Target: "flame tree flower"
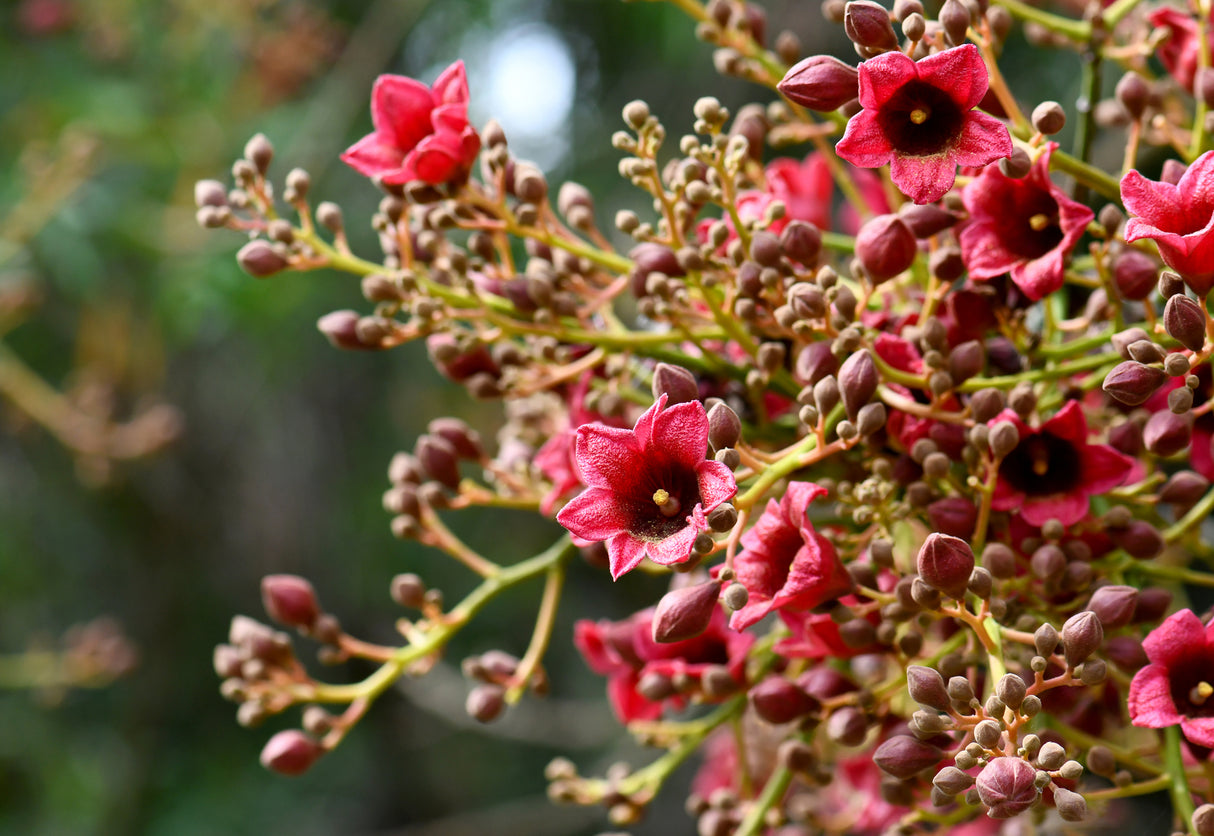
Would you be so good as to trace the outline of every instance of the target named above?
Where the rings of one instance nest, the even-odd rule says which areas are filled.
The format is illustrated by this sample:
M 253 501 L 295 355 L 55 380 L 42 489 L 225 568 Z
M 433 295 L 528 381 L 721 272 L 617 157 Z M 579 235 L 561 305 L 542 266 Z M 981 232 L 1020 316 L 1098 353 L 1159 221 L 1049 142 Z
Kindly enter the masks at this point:
M 1121 182 L 1121 195 L 1127 209 L 1136 216 L 1128 220 L 1125 229 L 1126 242 L 1148 238 L 1155 241 L 1163 261 L 1180 275 L 1188 286 L 1201 297 L 1205 297 L 1214 285 L 1214 151 L 1203 153 L 1175 182 L 1149 180 L 1134 169 L 1126 173 Z
M 958 235 L 963 257 L 972 279 L 988 279 L 1009 272 L 1013 282 L 1031 299 L 1036 301 L 1062 287 L 1066 260 L 1095 215 L 1089 208 L 1069 198 L 1049 177 L 1050 158 L 1058 143 L 1050 142 L 1032 166 L 1028 175 L 1019 179 L 1009 178 L 995 166 L 989 166 L 962 191 L 962 199 L 971 218 Z
M 917 204 L 931 203 L 942 197 L 954 184 L 957 165 L 980 166 L 1011 155 L 1013 148 L 1008 128 L 992 116 L 973 110 L 988 91 L 989 77 L 978 49 L 970 43 L 929 56 L 917 62 L 898 51 L 887 52 L 859 64 L 859 99 L 863 109 L 852 117 L 835 149 L 842 158 L 862 167 L 878 167 L 890 162 L 892 182 Z
M 364 175 L 377 178 L 388 184 L 401 184 L 419 180 L 436 186 L 464 176 L 480 151 L 480 138 L 467 119 L 468 89 L 463 61 L 458 61 L 444 70 L 431 89 L 411 78 L 397 75 L 380 75 L 373 88 L 371 108 L 374 131 L 343 152 L 341 159 Z
M 588 489 L 569 502 L 556 517 L 574 535 L 588 541 L 606 541 L 612 577 L 616 578 L 636 567 L 645 557 L 665 566 L 689 560 L 697 534 L 708 529 L 706 514 L 733 497 L 738 489 L 731 470 L 722 463 L 706 460 L 709 424 L 702 402 L 696 401 L 665 407 L 668 396 L 664 395 L 639 418 L 632 431 L 592 423 L 578 427 L 574 451 L 575 465 Z
M 1188 742 L 1207 748 L 1214 748 L 1214 624 L 1204 625 L 1194 612 L 1186 609 L 1172 615 L 1146 637 L 1143 646 L 1150 663 L 1135 673 L 1128 694 L 1128 708 L 1133 726 L 1161 728 L 1179 725 Z

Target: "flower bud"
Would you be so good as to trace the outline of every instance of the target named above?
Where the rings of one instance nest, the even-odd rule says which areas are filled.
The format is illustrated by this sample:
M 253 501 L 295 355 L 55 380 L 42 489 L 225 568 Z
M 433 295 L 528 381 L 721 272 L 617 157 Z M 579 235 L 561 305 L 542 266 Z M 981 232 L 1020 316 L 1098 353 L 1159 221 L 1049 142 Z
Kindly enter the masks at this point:
M 833 112 L 858 96 L 858 70 L 829 55 L 815 55 L 804 59 L 791 68 L 777 86 L 778 90 L 790 100 L 815 111 L 824 112 Z
M 869 436 L 881 430 L 887 419 L 885 405 L 880 402 L 874 402 L 861 407 L 857 416 L 856 423 L 857 430 L 861 436 Z
M 750 690 L 750 699 L 757 715 L 767 722 L 777 725 L 790 722 L 820 709 L 820 702 L 797 685 L 780 676 L 769 676 Z
M 481 459 L 484 455 L 484 450 L 478 433 L 473 430 L 462 420 L 452 417 L 441 417 L 431 421 L 427 429 L 430 434 L 443 438 L 449 442 L 461 458 L 474 461 Z
M 1214 804 L 1203 804 L 1196 809 L 1192 815 L 1191 819 L 1191 823 L 1194 830 L 1199 836 L 1214 836 Z
M 868 728 L 868 721 L 863 711 L 853 706 L 846 706 L 836 710 L 830 714 L 825 725 L 825 731 L 828 737 L 833 741 L 844 746 L 857 746 L 863 742 L 866 736 Z
M 968 543 L 959 538 L 939 533 L 931 533 L 918 552 L 916 565 L 920 577 L 928 584 L 951 598 L 963 600 L 967 590 L 969 577 L 975 565 L 974 555 Z
M 1146 402 L 1167 378 L 1165 371 L 1131 361 L 1126 361 L 1117 365 L 1105 378 L 1102 388 L 1117 401 L 1132 406 L 1137 406 Z
M 706 630 L 715 610 L 720 592 L 720 584 L 715 581 L 708 581 L 694 586 L 678 588 L 667 593 L 660 600 L 653 615 L 652 633 L 655 642 L 664 643 L 683 641 L 696 637 Z
M 1167 457 L 1187 449 L 1190 445 L 1194 418 L 1191 413 L 1179 415 L 1167 410 L 1162 410 L 1151 415 L 1143 429 L 1143 442 L 1147 450 L 1159 457 Z
M 1168 299 L 1164 309 L 1163 322 L 1168 333 L 1185 347 L 1193 351 L 1199 351 L 1204 347 L 1206 332 L 1206 316 L 1199 303 L 1184 294 L 1177 294 Z
M 972 535 L 977 517 L 977 509 L 968 498 L 957 496 L 949 496 L 933 502 L 926 508 L 933 531 L 956 537 L 963 537 Z M 944 457 L 944 453 L 933 453 L 924 461 L 933 464 L 940 461 L 940 457 Z
M 1086 802 L 1082 795 L 1068 789 L 1057 786 L 1054 790 L 1054 802 L 1059 815 L 1064 821 L 1073 822 L 1082 821 L 1087 815 L 1087 807 Z
M 1038 132 L 1047 135 L 1052 135 L 1061 131 L 1066 123 L 1066 112 L 1057 101 L 1044 101 L 1036 106 L 1032 113 L 1031 120 L 1034 127 Z
M 942 750 L 935 746 L 907 735 L 896 735 L 883 742 L 873 754 L 873 762 L 886 773 L 902 780 L 908 780 L 925 769 L 938 763 L 943 756 Z
M 1159 490 L 1159 499 L 1163 502 L 1185 508 L 1192 506 L 1206 493 L 1210 486 L 1209 481 L 1198 473 L 1188 470 L 1178 472 L 1169 478 Z
M 695 377 L 691 372 L 684 368 L 666 363 L 658 363 L 654 371 L 652 382 L 652 389 L 655 400 L 664 394 L 668 397 L 667 406 L 699 400 L 699 389 Z
M 721 533 L 726 532 L 731 530 L 737 522 L 738 518 L 738 514 L 736 508 L 730 503 L 723 503 L 707 514 L 707 521 L 711 530 Z
M 1163 550 L 1165 543 L 1159 530 L 1146 521 L 1138 520 L 1133 520 L 1126 527 L 1119 529 L 1112 529 L 1108 531 L 1110 537 L 1117 546 L 1127 552 L 1130 556 L 1140 560 L 1153 558 Z
M 196 182 L 194 192 L 196 207 L 224 207 L 228 205 L 227 192 L 223 184 L 216 180 L 201 180 Z
M 794 374 L 797 379 L 809 385 L 815 384 L 824 377 L 835 373 L 840 366 L 831 349 L 831 344 L 828 340 L 808 344 L 798 355 L 795 365 Z
M 799 220 L 792 220 L 785 228 L 781 234 L 780 241 L 781 247 L 785 255 L 803 265 L 810 267 L 816 264 L 821 251 L 822 234 L 820 230 L 814 224 Z
M 954 766 L 946 766 L 937 773 L 933 780 L 933 786 L 937 787 L 945 794 L 951 797 L 960 794 L 974 784 L 974 778 L 961 770 Z
M 274 151 L 273 146 L 265 135 L 257 132 L 246 144 L 244 150 L 244 158 L 253 163 L 260 174 L 265 174 L 273 157 Z
M 1118 82 L 1115 89 L 1115 95 L 1132 119 L 1137 120 L 1141 118 L 1150 98 L 1150 90 L 1146 81 L 1136 72 L 1131 71 L 1124 74 Z
M 1037 802 L 1039 791 L 1035 784 L 1036 770 L 1020 757 L 998 757 L 993 759 L 983 768 L 976 781 L 976 786 L 981 803 L 988 808 L 989 816 L 995 819 L 1011 818 L 1027 810 Z
M 888 11 L 880 5 L 870 0 L 853 0 L 845 5 L 844 26 L 847 36 L 856 44 L 874 51 L 886 51 L 898 48 L 898 40 L 891 23 Z
M 996 684 L 995 693 L 1006 706 L 1014 710 L 1019 708 L 1025 698 L 1027 690 L 1027 685 L 1019 675 L 1013 674 L 1005 674 Z
M 877 370 L 868 349 L 862 349 L 849 357 L 842 365 L 838 374 L 838 385 L 845 409 L 850 419 L 855 420 L 861 407 L 868 402 L 876 391 L 878 383 Z
M 274 620 L 282 624 L 302 629 L 309 629 L 322 613 L 312 584 L 304 578 L 294 575 L 278 574 L 265 576 L 261 584 L 262 601 L 268 615 Z
M 668 247 L 648 241 L 635 247 L 628 253 L 634 264 L 634 268 L 630 274 L 631 288 L 634 296 L 641 298 L 648 295 L 647 284 L 649 276 L 656 271 L 671 277 L 680 277 L 685 275 L 685 271 L 679 262 L 673 250 Z
M 459 490 L 460 477 L 458 466 L 458 455 L 454 446 L 443 437 L 426 434 L 418 439 L 415 450 L 415 454 L 423 469 L 429 477 L 453 490 Z
M 709 425 L 708 438 L 713 448 L 717 450 L 736 446 L 741 434 L 741 422 L 736 412 L 722 401 L 716 404 L 708 411 L 707 416 Z
M 1072 668 L 1082 663 L 1098 648 L 1103 640 L 1103 627 L 1099 618 L 1094 612 L 1087 610 L 1070 617 L 1064 624 L 1061 634 L 1061 640 L 1067 665 Z
M 936 669 L 918 665 L 910 665 L 906 673 L 909 693 L 912 699 L 919 704 L 941 711 L 950 711 L 950 701 L 943 677 Z
M 908 202 L 899 207 L 898 213 L 916 238 L 921 239 L 929 238 L 957 224 L 957 217 L 937 204 L 927 204 L 921 205 Z
M 1121 585 L 1108 585 L 1095 590 L 1088 603 L 1088 609 L 1096 614 L 1104 628 L 1115 629 L 1128 625 L 1132 620 L 1139 593 L 1134 587 Z
M 968 29 L 971 24 L 971 14 L 969 9 L 958 0 L 945 0 L 938 14 L 937 18 L 949 40 L 954 46 L 958 46 L 966 42 Z
M 960 383 L 980 373 L 984 369 L 986 358 L 985 348 L 980 341 L 972 340 L 959 344 L 950 351 L 948 359 L 948 371 L 950 376 L 955 383 Z
M 862 226 L 855 239 L 855 254 L 874 285 L 879 284 L 895 277 L 910 267 L 918 252 L 916 240 L 910 228 L 898 215 L 886 214 L 871 218 Z M 859 1 L 850 5 L 857 5 L 864 0 Z
M 244 245 L 238 252 L 236 257 L 239 265 L 246 273 L 255 278 L 264 278 L 274 275 L 287 267 L 288 263 L 287 259 L 282 255 L 267 241 L 260 239 L 256 239 Z
M 1014 554 L 1006 545 L 999 543 L 990 543 L 983 549 L 982 560 L 983 566 L 989 570 L 993 577 L 1000 579 L 1006 579 L 1012 577 L 1016 570 L 1016 559 Z
M 260 753 L 260 762 L 265 768 L 286 776 L 298 776 L 306 772 L 319 758 L 325 751 L 317 742 L 300 730 L 291 729 L 278 732 L 266 744 Z
M 466 699 L 465 706 L 467 714 L 482 723 L 487 723 L 497 718 L 505 707 L 504 690 L 500 685 L 485 683 L 472 688 Z
M 1139 301 L 1146 299 L 1155 288 L 1159 270 L 1157 262 L 1149 256 L 1133 248 L 1127 248 L 1117 257 L 1113 267 L 1114 282 L 1121 296 L 1126 300 Z
M 1030 558 L 1030 568 L 1034 576 L 1044 580 L 1057 578 L 1065 570 L 1067 563 L 1066 556 L 1059 547 L 1048 542 L 1034 551 Z

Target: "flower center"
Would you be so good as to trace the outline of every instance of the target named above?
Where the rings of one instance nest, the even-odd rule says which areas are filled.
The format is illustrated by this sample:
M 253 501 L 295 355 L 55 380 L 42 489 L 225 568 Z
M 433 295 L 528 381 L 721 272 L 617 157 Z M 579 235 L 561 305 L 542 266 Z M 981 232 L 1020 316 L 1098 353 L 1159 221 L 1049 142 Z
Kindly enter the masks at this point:
M 1051 223 L 1051 219 L 1043 213 L 1039 213 L 1032 216 L 1029 221 L 1030 227 L 1035 231 L 1039 232 L 1046 228 Z
M 664 517 L 674 517 L 681 511 L 681 504 L 677 498 L 664 489 L 658 489 L 653 495 L 652 499 Z
M 1211 695 L 1214 695 L 1214 687 L 1210 683 L 1203 680 L 1191 689 L 1189 695 L 1190 700 L 1193 705 L 1198 706 L 1204 705 Z
M 1031 497 L 1037 497 L 1069 492 L 1082 486 L 1079 453 L 1070 442 L 1045 431 L 1026 438 L 1004 459 L 1000 469 L 1000 475 L 1013 488 Z
M 930 116 L 930 108 L 923 107 L 913 109 L 909 115 L 910 121 L 916 125 L 920 125 L 927 121 Z
M 945 91 L 916 78 L 903 85 L 877 113 L 876 118 L 886 138 L 896 153 L 911 156 L 932 156 L 946 151 L 960 136 L 965 120 L 965 114 Z

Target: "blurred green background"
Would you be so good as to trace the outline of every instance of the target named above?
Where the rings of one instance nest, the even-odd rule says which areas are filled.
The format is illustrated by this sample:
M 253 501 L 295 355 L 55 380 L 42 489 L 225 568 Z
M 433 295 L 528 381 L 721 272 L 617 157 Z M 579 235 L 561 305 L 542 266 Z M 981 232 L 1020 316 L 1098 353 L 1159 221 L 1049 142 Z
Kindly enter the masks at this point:
M 598 0 L 381 0 L 371 3 L 292 0 L 21 0 L 0 8 L 0 443 L 0 806 L 0 834 L 587 834 L 609 829 L 603 811 L 551 807 L 544 797 L 543 765 L 563 753 L 592 775 L 622 755 L 638 765 L 653 756 L 632 751 L 608 712 L 600 679 L 589 674 L 569 642 L 574 617 L 620 617 L 657 599 L 659 583 L 634 575 L 612 587 L 601 570 L 575 566 L 549 663 L 554 692 L 545 703 L 528 702 L 498 724 L 481 728 L 464 716 L 459 658 L 494 647 L 523 652 L 539 590 L 529 587 L 495 605 L 452 645 L 447 667 L 380 700 L 346 742 L 302 779 L 283 779 L 260 768 L 257 753 L 272 731 L 299 724 L 295 710 L 254 731 L 235 725 L 235 706 L 220 699 L 210 656 L 236 612 L 262 617 L 257 582 L 267 572 L 302 573 L 353 634 L 391 642 L 398 611 L 386 594 L 392 574 L 414 570 L 455 600 L 470 587 L 468 574 L 414 544 L 393 541 L 380 502 L 387 462 L 438 415 L 459 414 L 492 439 L 499 406 L 471 403 L 429 369 L 421 345 L 375 355 L 335 352 L 315 330 L 316 318 L 337 307 L 366 309 L 355 278 L 321 273 L 251 280 L 234 263 L 238 234 L 202 231 L 194 222 L 193 182 L 224 178 L 249 135 L 263 130 L 276 145 L 275 178 L 300 165 L 313 174 L 312 196 L 342 204 L 356 251 L 376 257 L 368 221 L 379 197 L 367 181 L 338 162 L 337 154 L 369 129 L 369 91 L 376 74 L 396 71 L 429 81 L 457 56 L 468 62 L 474 124 L 498 116 L 518 156 L 537 160 L 555 183 L 571 178 L 592 187 L 605 228 L 619 207 L 647 208 L 619 179 L 609 138 L 625 102 L 644 96 L 676 137 L 689 127 L 694 99 L 711 93 L 733 107 L 768 94 L 712 73 L 710 47 L 695 40 L 690 21 L 663 3 Z M 57 406 L 129 420 L 159 401 L 177 410 L 178 441 L 147 459 L 115 462 L 74 452 L 13 402 L 44 396 L 23 369 L 66 394 Z M 26 651 L 60 646 L 68 628 L 104 616 L 111 617 L 138 650 L 138 666 L 103 689 L 20 688 Z M 471 541 L 506 563 L 532 554 L 557 536 L 556 524 L 513 515 L 467 515 L 454 521 Z M 798 33 L 807 48 L 851 59 L 838 27 L 825 25 L 815 3 L 768 3 L 770 18 Z M 634 833 L 691 832 L 678 790 L 668 793 Z M 368 667 L 321 670 L 331 682 L 362 678 Z

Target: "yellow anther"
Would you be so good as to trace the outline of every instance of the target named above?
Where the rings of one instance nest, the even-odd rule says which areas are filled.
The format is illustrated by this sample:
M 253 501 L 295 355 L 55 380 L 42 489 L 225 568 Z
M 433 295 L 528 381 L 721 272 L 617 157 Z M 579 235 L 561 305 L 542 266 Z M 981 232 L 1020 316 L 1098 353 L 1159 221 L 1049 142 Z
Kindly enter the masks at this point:
M 1041 231 L 1051 224 L 1051 218 L 1043 213 L 1039 213 L 1032 216 L 1029 220 L 1029 224 L 1034 231 Z
M 1205 681 L 1201 681 L 1199 684 L 1193 687 L 1190 692 L 1190 701 L 1195 705 L 1203 705 L 1211 695 L 1214 695 L 1214 686 Z
M 681 504 L 677 498 L 673 496 L 665 489 L 658 489 L 653 495 L 653 500 L 663 515 L 667 517 L 672 517 L 678 514 L 681 509 Z
M 909 116 L 911 122 L 917 125 L 923 124 L 930 117 L 930 110 L 925 107 L 922 107 L 913 109 Z

